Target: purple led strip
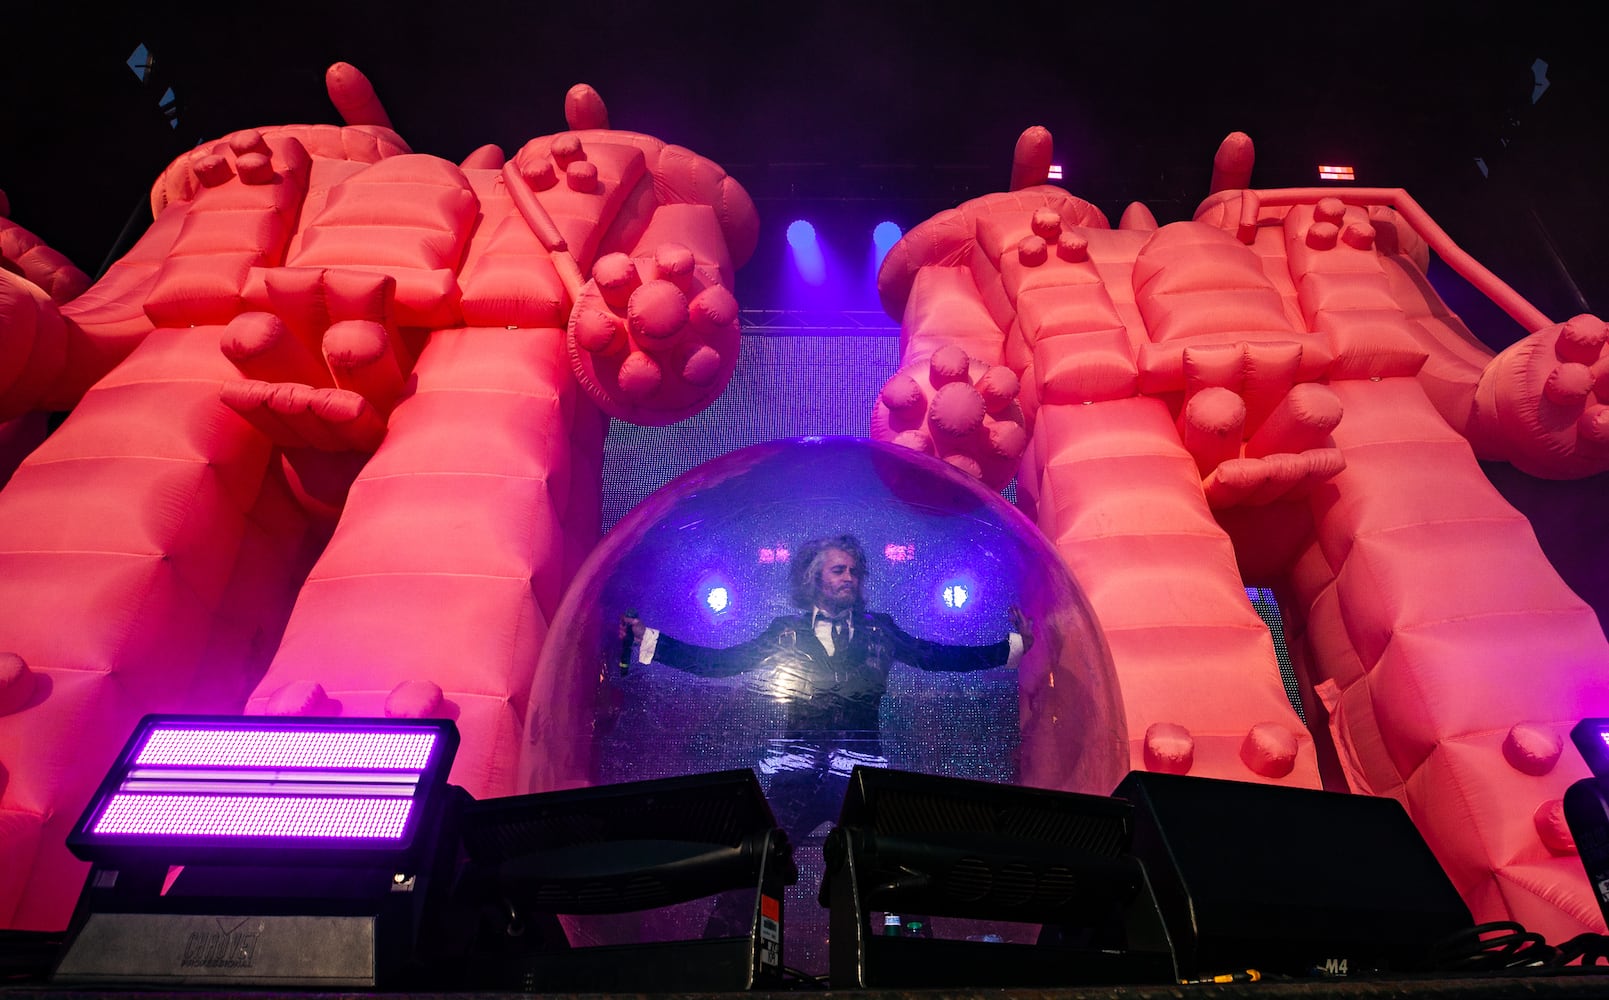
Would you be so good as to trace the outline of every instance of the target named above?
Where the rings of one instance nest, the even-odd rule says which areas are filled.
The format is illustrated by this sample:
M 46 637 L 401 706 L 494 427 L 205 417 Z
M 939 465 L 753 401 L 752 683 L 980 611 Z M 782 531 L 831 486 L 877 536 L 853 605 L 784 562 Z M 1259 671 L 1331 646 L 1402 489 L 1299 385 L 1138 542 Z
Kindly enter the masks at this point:
M 135 765 L 249 768 L 299 768 L 422 771 L 429 763 L 439 737 L 436 731 L 420 731 L 238 727 L 155 726 L 133 761 Z
M 86 832 L 102 836 L 157 836 L 217 838 L 291 838 L 296 840 L 398 842 L 407 836 L 420 780 L 437 755 L 441 733 L 437 729 L 358 727 L 343 724 L 302 726 L 274 723 L 160 722 L 149 729 L 119 784 Z
M 397 840 L 403 836 L 414 801 L 410 798 L 382 798 L 342 796 L 237 795 L 117 792 L 111 798 L 90 832 L 105 835 L 161 835 L 215 837 L 288 837 L 312 839 L 352 839 Z

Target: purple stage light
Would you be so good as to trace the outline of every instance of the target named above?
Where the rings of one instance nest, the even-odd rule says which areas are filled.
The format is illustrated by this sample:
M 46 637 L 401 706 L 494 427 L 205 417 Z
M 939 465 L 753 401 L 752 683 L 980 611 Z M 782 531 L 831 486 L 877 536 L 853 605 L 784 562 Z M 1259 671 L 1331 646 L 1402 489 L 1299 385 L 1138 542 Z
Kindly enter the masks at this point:
M 952 610 L 961 610 L 967 602 L 970 596 L 970 591 L 964 583 L 953 583 L 947 585 L 943 588 L 942 597 L 945 607 Z
M 822 285 L 826 277 L 825 260 L 815 227 L 806 220 L 796 220 L 787 227 L 787 237 L 796 267 L 802 279 L 809 285 Z
M 786 234 L 790 246 L 797 250 L 815 243 L 817 238 L 816 230 L 812 224 L 805 220 L 796 220 L 787 227 Z
M 715 620 L 728 614 L 733 608 L 737 598 L 738 592 L 727 572 L 720 568 L 709 569 L 701 575 L 697 584 L 697 591 L 701 608 L 705 613 L 707 620 Z
M 135 759 L 137 765 L 171 765 L 221 767 L 270 767 L 281 768 L 326 767 L 335 761 L 344 769 L 423 770 L 438 739 L 435 732 L 400 732 L 380 730 L 306 730 L 254 731 L 231 727 L 199 728 L 192 725 L 169 724 L 154 727 Z
M 883 261 L 889 251 L 901 238 L 903 234 L 900 226 L 892 221 L 882 221 L 873 229 L 873 241 L 875 249 L 875 255 L 874 268 L 880 268 Z
M 409 852 L 429 802 L 441 791 L 458 742 L 456 728 L 447 720 L 233 718 L 148 716 L 140 723 L 67 842 L 83 859 L 106 863 L 134 860 L 172 864 L 344 863 L 359 856 L 373 860 Z
M 1609 718 L 1583 718 L 1570 732 L 1572 741 L 1593 774 L 1598 779 L 1609 780 Z
M 160 793 L 115 793 L 91 831 L 100 835 L 149 835 L 172 834 L 184 836 L 235 837 L 352 838 L 394 841 L 402 835 L 414 804 L 411 798 L 375 799 L 348 796 L 297 796 Z

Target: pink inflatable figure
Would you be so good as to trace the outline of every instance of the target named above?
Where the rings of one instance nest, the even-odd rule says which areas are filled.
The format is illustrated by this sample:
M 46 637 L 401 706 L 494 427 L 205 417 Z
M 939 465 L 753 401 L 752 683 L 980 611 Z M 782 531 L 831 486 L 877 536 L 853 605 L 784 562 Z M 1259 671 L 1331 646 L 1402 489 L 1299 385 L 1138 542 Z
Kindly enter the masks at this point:
M 759 223 L 746 192 L 712 162 L 648 136 L 609 129 L 602 99 L 582 85 L 566 97 L 567 132 L 531 141 L 511 159 L 487 146 L 459 165 L 408 150 L 361 73 L 337 63 L 326 83 L 348 126 L 286 126 L 239 132 L 186 153 L 154 185 L 150 231 L 93 287 L 10 224 L 0 227 L 0 414 L 72 408 L 67 421 L 20 465 L 0 496 L 0 916 L 0 926 L 63 928 L 85 871 L 65 850 L 63 838 L 137 718 L 151 711 L 455 717 L 464 739 L 451 779 L 479 796 L 511 794 L 532 669 L 560 592 L 599 534 L 601 445 L 608 417 L 663 424 L 696 413 L 722 390 L 735 364 L 738 332 L 732 273 L 753 253 Z
M 1609 469 L 1609 370 L 1604 322 L 1588 315 L 1553 324 L 1457 248 L 1404 191 L 1349 188 L 1261 191 L 1248 188 L 1254 152 L 1247 136 L 1230 135 L 1216 158 L 1212 193 L 1192 220 L 1159 227 L 1143 205 L 1131 206 L 1115 230 L 1095 207 L 1045 183 L 1052 150 L 1049 132 L 1035 127 L 1019 139 L 1011 192 L 982 196 L 915 226 L 889 254 L 878 279 L 885 309 L 903 322 L 905 365 L 886 385 L 871 422 L 876 436 L 927 448 L 999 485 L 1015 470 L 1023 499 L 1089 596 L 1118 666 L 1135 766 L 1180 774 L 1346 789 L 1400 798 L 1479 920 L 1514 919 L 1556 941 L 1603 925 L 1560 811 L 1564 788 L 1587 773 L 1566 735 L 1579 718 L 1609 714 L 1609 649 L 1593 612 L 1559 580 L 1526 521 L 1491 487 L 1476 458 L 1506 460 L 1538 476 L 1573 476 Z M 1424 277 L 1431 249 L 1533 332 L 1495 359 L 1442 303 Z M 1283 612 L 1310 728 L 1303 725 L 1283 693 L 1271 636 L 1248 602 L 1246 585 L 1273 586 Z

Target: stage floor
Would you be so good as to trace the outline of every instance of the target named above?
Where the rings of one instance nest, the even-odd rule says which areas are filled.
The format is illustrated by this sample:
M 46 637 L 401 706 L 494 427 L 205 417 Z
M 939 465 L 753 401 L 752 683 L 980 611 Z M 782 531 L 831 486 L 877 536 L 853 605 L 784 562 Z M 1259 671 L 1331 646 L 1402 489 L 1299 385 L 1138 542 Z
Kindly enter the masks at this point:
M 1609 965 L 1516 969 L 1512 968 L 1450 974 L 1291 978 L 1272 976 L 1256 982 L 996 988 L 987 987 L 831 989 L 802 980 L 786 989 L 745 993 L 701 991 L 645 992 L 559 991 L 535 994 L 509 991 L 392 991 L 198 987 L 73 987 L 52 985 L 48 978 L 60 945 L 60 935 L 0 930 L 0 997 L 4 1000 L 192 1000 L 199 996 L 253 1000 L 260 998 L 294 998 L 298 1000 L 348 1000 L 354 998 L 417 1000 L 452 997 L 515 998 L 537 995 L 557 997 L 650 996 L 663 1000 L 703 1000 L 707 998 L 745 996 L 760 1000 L 797 1000 L 814 994 L 844 1000 L 1189 1000 L 1193 998 L 1256 998 L 1260 1000 L 1482 1000 L 1496 998 L 1609 998 Z
M 1193 998 L 1255 998 L 1259 1000 L 1311 1000 L 1328 997 L 1337 1000 L 1484 1000 L 1490 998 L 1609 998 L 1609 969 L 1595 972 L 1555 971 L 1530 975 L 1503 974 L 1445 978 L 1421 978 L 1265 980 L 1252 983 L 1078 987 L 1030 989 L 957 988 L 911 991 L 891 989 L 839 990 L 803 988 L 779 992 L 614 994 L 618 996 L 651 996 L 665 1000 L 702 1000 L 706 998 L 746 996 L 759 1000 L 792 1000 L 815 994 L 846 1000 L 1098 1000 L 1189 1000 Z M 298 992 L 279 989 L 223 992 L 217 988 L 97 990 L 59 989 L 38 983 L 0 986 L 0 997 L 12 1000 L 193 1000 L 198 996 L 240 998 L 296 998 L 300 1000 L 349 1000 L 355 998 L 418 1000 L 447 997 L 469 997 L 512 1000 L 534 994 L 501 992 L 451 993 Z M 539 995 L 562 997 L 595 997 L 607 994 L 568 993 Z

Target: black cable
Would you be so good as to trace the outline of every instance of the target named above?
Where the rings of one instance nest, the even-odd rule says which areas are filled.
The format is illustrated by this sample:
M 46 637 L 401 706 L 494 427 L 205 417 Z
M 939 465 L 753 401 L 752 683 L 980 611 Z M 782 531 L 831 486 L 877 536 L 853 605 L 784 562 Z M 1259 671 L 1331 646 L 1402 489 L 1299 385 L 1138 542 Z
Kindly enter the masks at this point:
M 1559 958 L 1558 965 L 1569 965 L 1579 960 L 1581 967 L 1593 967 L 1601 965 L 1609 965 L 1609 937 L 1589 932 L 1573 937 L 1558 946 Z
M 785 978 L 790 977 L 789 981 L 790 985 L 796 984 L 811 989 L 828 989 L 829 985 L 827 976 L 816 976 L 796 968 L 785 966 L 781 969 Z
M 1579 962 L 1583 966 L 1609 965 L 1609 937 L 1593 933 L 1580 934 L 1556 947 L 1548 944 L 1542 936 L 1513 921 L 1498 921 L 1478 925 L 1449 936 L 1432 946 L 1427 957 L 1425 971 L 1467 972 L 1535 968 L 1556 969 Z
M 1541 936 L 1528 931 L 1519 922 L 1497 921 L 1477 925 L 1449 936 L 1432 947 L 1427 957 L 1427 968 L 1438 971 L 1477 971 L 1553 964 L 1558 954 Z

